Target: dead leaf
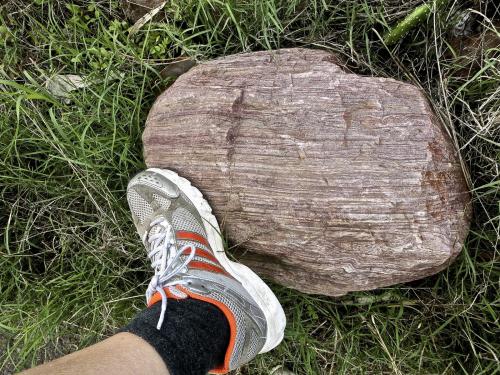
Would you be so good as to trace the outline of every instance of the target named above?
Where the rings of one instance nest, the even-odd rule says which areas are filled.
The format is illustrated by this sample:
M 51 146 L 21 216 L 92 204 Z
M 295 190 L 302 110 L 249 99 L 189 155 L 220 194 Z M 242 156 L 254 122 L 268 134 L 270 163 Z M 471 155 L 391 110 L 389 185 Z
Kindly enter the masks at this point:
M 189 70 L 196 65 L 196 61 L 190 58 L 182 57 L 183 58 L 178 58 L 173 61 L 165 66 L 160 73 L 163 78 L 176 78 Z
M 86 82 L 85 78 L 79 75 L 69 74 L 65 75 L 61 75 L 57 74 L 48 79 L 45 83 L 45 86 L 48 92 L 57 97 L 61 97 L 68 98 L 70 92 L 81 88 L 88 87 L 90 83 Z
M 163 1 L 161 4 L 154 8 L 136 21 L 133 26 L 131 26 L 128 30 L 129 34 L 132 35 L 138 31 L 157 14 L 166 5 L 167 1 Z

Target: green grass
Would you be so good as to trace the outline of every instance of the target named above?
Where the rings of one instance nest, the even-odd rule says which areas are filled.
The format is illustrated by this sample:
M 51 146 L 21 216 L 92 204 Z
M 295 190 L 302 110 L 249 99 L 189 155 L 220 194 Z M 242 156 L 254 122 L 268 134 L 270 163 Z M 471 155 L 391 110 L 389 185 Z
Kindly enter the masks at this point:
M 500 11 L 496 1 L 446 2 L 391 47 L 385 47 L 381 36 L 423 2 L 419 1 L 317 0 L 170 0 L 163 12 L 164 21 L 147 24 L 131 37 L 127 32 L 129 26 L 116 0 L 101 1 L 13 0 L 0 4 L 0 268 L 0 373 L 11 373 L 97 342 L 131 319 L 144 305 L 143 293 L 150 275 L 126 205 L 125 188 L 129 177 L 143 168 L 141 136 L 146 116 L 154 100 L 172 82 L 159 74 L 169 60 L 181 56 L 204 60 L 237 52 L 296 46 L 326 49 L 341 55 L 350 69 L 361 74 L 391 77 L 416 84 L 425 91 L 459 149 L 473 196 L 475 221 L 461 255 L 449 269 L 424 280 L 371 292 L 355 293 L 339 298 L 310 296 L 275 286 L 289 321 L 283 345 L 271 353 L 260 356 L 240 372 L 244 374 L 267 374 L 279 365 L 298 374 L 499 374 L 500 328 L 499 318 L 500 146 L 500 48 L 484 48 L 471 66 L 452 42 L 453 29 L 468 7 L 475 7 L 475 25 L 485 33 L 499 23 Z M 54 96 L 45 89 L 45 81 L 56 74 L 76 74 L 87 77 L 90 86 L 70 93 L 69 101 Z

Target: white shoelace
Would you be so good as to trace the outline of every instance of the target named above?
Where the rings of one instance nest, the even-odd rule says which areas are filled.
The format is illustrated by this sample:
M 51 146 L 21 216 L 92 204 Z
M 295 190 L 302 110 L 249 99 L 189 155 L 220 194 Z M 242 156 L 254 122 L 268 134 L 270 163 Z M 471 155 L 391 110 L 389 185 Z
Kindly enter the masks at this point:
M 146 299 L 148 302 L 155 292 L 160 293 L 162 299 L 161 314 L 156 328 L 160 330 L 163 322 L 167 305 L 167 296 L 163 288 L 175 285 L 182 285 L 187 284 L 181 280 L 173 281 L 169 281 L 180 273 L 187 271 L 187 266 L 194 257 L 196 249 L 190 245 L 186 245 L 178 250 L 175 243 L 175 235 L 172 226 L 163 217 L 154 220 L 150 225 L 150 230 L 154 227 L 158 227 L 159 231 L 148 236 L 147 240 L 150 246 L 150 250 L 147 256 L 152 260 L 151 267 L 155 270 L 155 274 L 150 282 L 146 292 Z M 189 256 L 181 263 L 178 262 L 184 251 L 191 248 Z

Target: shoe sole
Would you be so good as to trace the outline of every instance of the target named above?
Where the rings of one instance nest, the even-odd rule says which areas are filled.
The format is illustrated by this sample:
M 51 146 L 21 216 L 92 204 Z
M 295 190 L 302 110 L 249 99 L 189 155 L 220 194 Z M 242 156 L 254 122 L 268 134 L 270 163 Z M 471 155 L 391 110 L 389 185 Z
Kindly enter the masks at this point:
M 225 253 L 219 226 L 217 220 L 213 214 L 212 209 L 199 190 L 190 183 L 187 179 L 180 177 L 177 173 L 167 169 L 149 168 L 148 171 L 158 173 L 176 184 L 179 188 L 191 201 L 195 206 L 204 221 L 204 225 L 207 233 L 207 238 L 216 258 L 226 271 L 239 281 L 254 299 L 263 312 L 265 316 L 267 324 L 267 332 L 266 341 L 264 346 L 259 353 L 264 353 L 274 348 L 282 341 L 286 324 L 286 318 L 280 303 L 274 294 L 264 281 L 248 267 L 242 264 L 230 261 Z

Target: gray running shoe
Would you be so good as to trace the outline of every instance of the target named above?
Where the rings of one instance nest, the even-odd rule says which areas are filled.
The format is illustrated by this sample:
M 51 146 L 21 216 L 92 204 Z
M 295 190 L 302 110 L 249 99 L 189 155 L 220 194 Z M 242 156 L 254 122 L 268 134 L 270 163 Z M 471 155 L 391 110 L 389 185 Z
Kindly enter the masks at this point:
M 227 317 L 230 327 L 230 341 L 223 366 L 213 369 L 210 373 L 224 373 L 237 368 L 254 358 L 257 354 L 269 351 L 278 345 L 282 340 L 286 323 L 284 312 L 275 295 L 263 281 L 252 271 L 244 265 L 230 261 L 225 254 L 218 224 L 211 208 L 198 189 L 192 186 L 189 181 L 179 176 L 174 171 L 152 168 L 138 174 L 128 183 L 127 196 L 137 230 L 146 248 L 155 273 L 147 289 L 146 296 L 148 306 L 160 301 L 163 303 L 157 329 L 161 327 L 166 310 L 167 298 L 177 299 L 192 298 L 208 302 L 218 307 Z

